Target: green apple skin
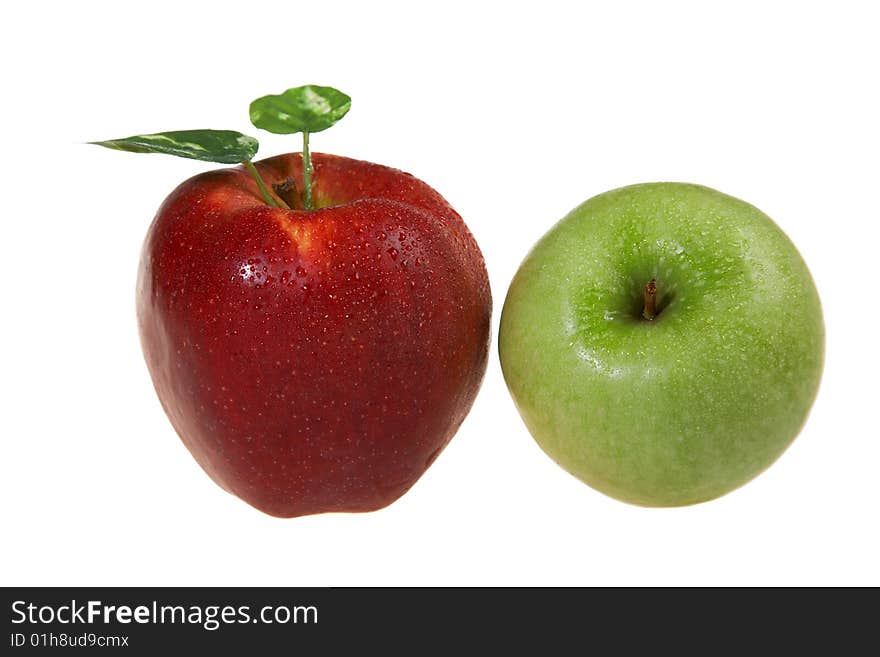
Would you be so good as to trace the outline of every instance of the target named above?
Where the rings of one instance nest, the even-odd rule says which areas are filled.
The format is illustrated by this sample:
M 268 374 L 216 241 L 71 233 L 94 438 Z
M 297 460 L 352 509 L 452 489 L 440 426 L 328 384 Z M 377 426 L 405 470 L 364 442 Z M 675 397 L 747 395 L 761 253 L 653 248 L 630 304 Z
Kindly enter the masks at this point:
M 661 507 L 689 505 L 719 497 L 749 481 L 775 461 L 799 433 L 817 393 L 824 361 L 824 327 L 820 301 L 808 268 L 790 240 L 768 216 L 743 201 L 702 186 L 679 183 L 651 183 L 613 190 L 586 201 L 553 227 L 530 252 L 513 279 L 503 308 L 499 336 L 500 359 L 506 383 L 527 427 L 542 449 L 565 469 L 600 492 L 632 504 Z M 643 318 L 645 285 L 656 278 L 659 313 L 651 322 Z

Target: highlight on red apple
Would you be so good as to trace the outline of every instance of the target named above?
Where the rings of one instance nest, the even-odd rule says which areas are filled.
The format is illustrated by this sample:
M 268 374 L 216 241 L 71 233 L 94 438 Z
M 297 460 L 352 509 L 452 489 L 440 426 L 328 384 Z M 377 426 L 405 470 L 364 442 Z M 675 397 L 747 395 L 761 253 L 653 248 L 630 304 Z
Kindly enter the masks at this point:
M 255 127 L 279 134 L 302 133 L 302 150 L 254 162 L 258 140 L 233 130 L 172 131 L 92 143 L 134 153 L 161 153 L 240 166 L 201 173 L 180 184 L 163 202 L 146 235 L 135 294 L 143 353 L 159 399 L 176 432 L 202 468 L 217 484 L 267 514 L 289 517 L 326 512 L 359 512 L 379 509 L 399 498 L 419 479 L 457 431 L 475 399 L 487 366 L 492 296 L 482 253 L 463 220 L 439 193 L 414 176 L 386 166 L 310 151 L 309 136 L 332 126 L 348 112 L 352 99 L 333 88 L 307 85 L 255 100 L 249 109 Z

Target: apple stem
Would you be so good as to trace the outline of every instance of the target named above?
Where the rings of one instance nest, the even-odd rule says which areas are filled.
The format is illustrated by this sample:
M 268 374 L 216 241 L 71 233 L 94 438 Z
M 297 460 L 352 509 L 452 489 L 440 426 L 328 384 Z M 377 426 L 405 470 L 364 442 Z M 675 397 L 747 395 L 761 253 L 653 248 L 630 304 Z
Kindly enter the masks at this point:
M 252 176 L 256 183 L 265 202 L 272 207 L 282 207 L 286 209 L 290 209 L 283 199 L 276 200 L 271 195 L 262 178 L 256 168 L 250 160 L 247 160 L 242 163 Z
M 309 132 L 305 130 L 302 133 L 303 137 L 302 160 L 304 191 L 304 206 L 307 211 L 312 210 L 312 190 L 311 186 L 312 170 L 312 166 L 309 148 Z
M 292 209 L 302 207 L 302 199 L 299 193 L 294 179 L 289 177 L 281 183 L 273 184 L 272 188 L 278 198 L 286 203 Z
M 642 316 L 647 320 L 652 320 L 656 317 L 657 311 L 656 306 L 657 288 L 656 279 L 652 278 L 646 285 L 644 293 L 644 306 Z

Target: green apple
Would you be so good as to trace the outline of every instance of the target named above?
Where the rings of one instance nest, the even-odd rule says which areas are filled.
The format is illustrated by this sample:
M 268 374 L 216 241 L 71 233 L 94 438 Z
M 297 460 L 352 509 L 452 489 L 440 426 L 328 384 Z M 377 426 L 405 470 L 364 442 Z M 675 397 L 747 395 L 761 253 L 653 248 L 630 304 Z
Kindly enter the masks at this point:
M 528 429 L 544 451 L 565 469 L 600 492 L 627 502 L 647 506 L 681 506 L 717 498 L 747 482 L 775 461 L 799 433 L 815 398 L 824 362 L 824 329 L 820 300 L 808 269 L 792 242 L 769 217 L 745 202 L 705 187 L 680 182 L 633 185 L 596 196 L 573 210 L 537 243 L 513 278 L 503 309 L 498 341 L 505 381 Z

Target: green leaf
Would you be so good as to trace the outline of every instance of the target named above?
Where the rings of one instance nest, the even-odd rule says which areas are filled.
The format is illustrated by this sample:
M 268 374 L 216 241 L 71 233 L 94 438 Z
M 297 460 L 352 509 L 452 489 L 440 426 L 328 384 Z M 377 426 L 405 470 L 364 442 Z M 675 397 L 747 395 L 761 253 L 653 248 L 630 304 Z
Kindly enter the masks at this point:
M 113 149 L 138 153 L 160 153 L 218 163 L 238 163 L 251 160 L 257 152 L 259 145 L 257 139 L 235 131 L 215 130 L 184 130 L 134 136 L 125 138 L 90 143 Z
M 351 104 L 351 97 L 333 88 L 309 85 L 289 89 L 278 95 L 267 95 L 252 102 L 250 106 L 250 119 L 254 126 L 277 134 L 291 134 L 301 132 L 313 133 L 322 131 L 330 127 L 338 121 L 349 111 Z

